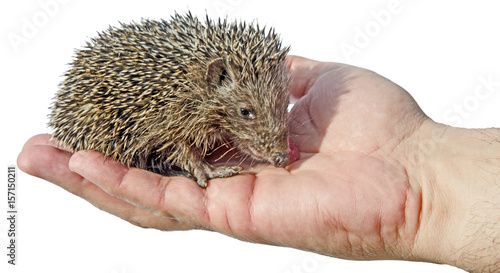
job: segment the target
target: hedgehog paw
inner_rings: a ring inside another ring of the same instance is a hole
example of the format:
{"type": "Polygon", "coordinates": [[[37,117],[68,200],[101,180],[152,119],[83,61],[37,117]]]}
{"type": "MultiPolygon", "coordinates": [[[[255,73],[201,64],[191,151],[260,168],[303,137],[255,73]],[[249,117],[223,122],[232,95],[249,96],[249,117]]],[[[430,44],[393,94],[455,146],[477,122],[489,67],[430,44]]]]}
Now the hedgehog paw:
{"type": "Polygon", "coordinates": [[[207,180],[204,176],[203,178],[199,178],[196,180],[199,186],[203,187],[201,188],[206,188],[208,185],[207,180]]]}
{"type": "Polygon", "coordinates": [[[239,166],[219,166],[221,167],[216,167],[209,175],[210,178],[223,178],[232,176],[240,173],[240,172],[243,168],[239,166]]]}

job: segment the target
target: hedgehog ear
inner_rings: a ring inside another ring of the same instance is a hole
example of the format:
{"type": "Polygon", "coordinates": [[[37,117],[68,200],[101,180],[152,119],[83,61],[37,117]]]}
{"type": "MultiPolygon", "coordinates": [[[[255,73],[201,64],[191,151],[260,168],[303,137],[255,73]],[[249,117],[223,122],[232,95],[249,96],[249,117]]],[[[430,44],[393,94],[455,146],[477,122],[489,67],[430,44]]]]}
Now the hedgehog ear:
{"type": "Polygon", "coordinates": [[[209,87],[211,89],[217,88],[219,86],[229,77],[227,71],[225,63],[223,59],[219,58],[214,60],[208,65],[206,76],[206,80],[209,87]]]}

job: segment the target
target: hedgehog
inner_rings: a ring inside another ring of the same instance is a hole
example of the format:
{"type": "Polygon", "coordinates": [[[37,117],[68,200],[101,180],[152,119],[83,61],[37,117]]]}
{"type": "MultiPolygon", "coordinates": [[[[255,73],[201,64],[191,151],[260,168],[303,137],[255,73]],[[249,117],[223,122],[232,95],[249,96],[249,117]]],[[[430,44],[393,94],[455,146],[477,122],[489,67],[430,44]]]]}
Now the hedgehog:
{"type": "Polygon", "coordinates": [[[189,12],[184,15],[175,14],[168,20],[143,19],[138,23],[134,22],[109,28],[90,40],[82,49],[76,50],[74,58],[64,76],[50,108],[49,127],[53,129],[52,138],[59,146],[72,152],[83,150],[97,151],[130,167],[137,167],[167,176],[181,175],[196,180],[201,187],[207,187],[208,179],[226,177],[238,174],[242,169],[241,164],[216,166],[206,159],[212,152],[229,143],[241,154],[257,162],[265,162],[276,167],[286,167],[290,161],[287,113],[290,80],[286,64],[286,57],[290,47],[282,47],[280,38],[273,28],[261,28],[258,24],[224,19],[212,20],[207,16],[204,23],[189,12]]]}

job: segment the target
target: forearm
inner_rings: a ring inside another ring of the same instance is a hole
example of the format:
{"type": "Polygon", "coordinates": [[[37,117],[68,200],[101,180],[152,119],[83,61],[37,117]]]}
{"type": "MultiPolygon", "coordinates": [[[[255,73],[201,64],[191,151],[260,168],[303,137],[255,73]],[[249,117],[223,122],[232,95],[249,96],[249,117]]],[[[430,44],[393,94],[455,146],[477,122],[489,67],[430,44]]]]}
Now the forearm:
{"type": "Polygon", "coordinates": [[[423,259],[441,263],[451,264],[473,272],[500,272],[500,129],[462,129],[445,126],[428,121],[424,123],[418,134],[419,142],[415,147],[418,155],[412,159],[419,167],[414,169],[420,174],[415,176],[422,191],[422,205],[419,230],[415,240],[415,252],[423,259]]]}

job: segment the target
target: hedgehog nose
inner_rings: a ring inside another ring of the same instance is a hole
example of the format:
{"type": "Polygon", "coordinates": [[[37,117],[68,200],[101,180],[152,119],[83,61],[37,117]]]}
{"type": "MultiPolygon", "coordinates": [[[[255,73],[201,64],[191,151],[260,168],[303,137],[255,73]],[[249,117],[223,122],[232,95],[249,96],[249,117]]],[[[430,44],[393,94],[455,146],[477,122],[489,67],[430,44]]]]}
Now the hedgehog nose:
{"type": "Polygon", "coordinates": [[[290,161],[290,158],[288,153],[281,153],[277,154],[273,161],[273,165],[276,167],[284,167],[288,165],[290,161]]]}

